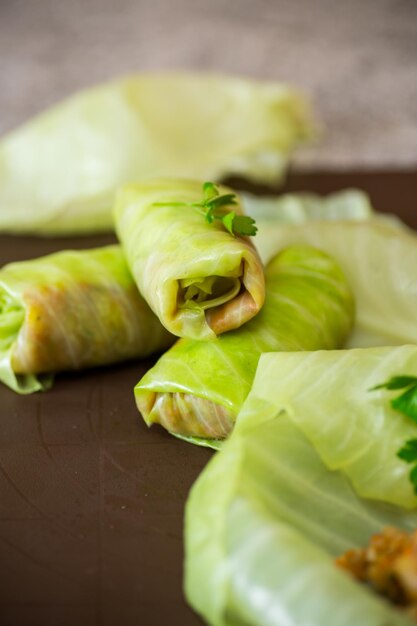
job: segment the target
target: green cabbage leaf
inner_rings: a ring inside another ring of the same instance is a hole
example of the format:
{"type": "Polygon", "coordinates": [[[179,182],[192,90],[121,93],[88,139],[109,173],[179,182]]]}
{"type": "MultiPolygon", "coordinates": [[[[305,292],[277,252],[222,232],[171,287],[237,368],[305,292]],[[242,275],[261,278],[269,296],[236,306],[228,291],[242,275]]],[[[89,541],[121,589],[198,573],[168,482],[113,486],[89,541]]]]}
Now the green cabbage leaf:
{"type": "Polygon", "coordinates": [[[239,415],[239,420],[244,420],[251,415],[258,414],[259,405],[262,404],[262,415],[278,414],[283,410],[306,436],[329,468],[343,472],[351,481],[357,493],[364,497],[388,501],[403,507],[413,508],[417,506],[417,497],[409,478],[410,466],[396,455],[406,441],[417,436],[417,423],[391,407],[390,400],[397,391],[371,390],[376,386],[398,375],[417,376],[417,345],[406,345],[394,347],[380,347],[364,349],[336,350],[299,353],[272,353],[262,355],[250,395],[243,411],[239,415]]]}
{"type": "Polygon", "coordinates": [[[341,472],[329,470],[307,438],[285,412],[273,414],[269,403],[258,402],[255,412],[256,382],[233,433],[222,449],[209,463],[192,488],[186,508],[186,526],[185,591],[188,602],[211,626],[411,626],[413,622],[402,612],[393,608],[384,600],[337,568],[333,560],[345,550],[366,545],[371,535],[390,525],[412,531],[417,525],[417,514],[385,503],[369,501],[359,498],[346,477],[341,472]]]}
{"type": "Polygon", "coordinates": [[[277,182],[284,176],[289,157],[295,148],[312,134],[311,116],[307,103],[298,92],[287,85],[254,81],[219,75],[174,73],[135,75],[94,87],[76,94],[33,119],[3,138],[0,144],[0,231],[34,233],[46,235],[63,235],[113,230],[112,208],[115,190],[121,185],[129,182],[165,176],[218,180],[228,174],[240,175],[257,182],[277,182]]]}
{"type": "Polygon", "coordinates": [[[256,220],[263,221],[271,221],[281,224],[302,224],[309,221],[346,220],[360,221],[370,219],[376,215],[373,209],[368,195],[360,189],[350,188],[327,195],[323,195],[309,192],[288,193],[272,196],[260,196],[245,192],[239,192],[245,212],[256,220]]]}

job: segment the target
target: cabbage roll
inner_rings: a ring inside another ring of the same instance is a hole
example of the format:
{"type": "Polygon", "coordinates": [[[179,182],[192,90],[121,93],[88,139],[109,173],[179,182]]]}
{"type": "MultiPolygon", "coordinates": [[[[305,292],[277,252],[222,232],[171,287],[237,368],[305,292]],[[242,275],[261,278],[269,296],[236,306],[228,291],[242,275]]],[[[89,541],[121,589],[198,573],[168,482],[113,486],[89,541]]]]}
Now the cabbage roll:
{"type": "Polygon", "coordinates": [[[305,246],[289,248],[271,260],[266,269],[266,284],[267,294],[264,306],[256,317],[239,329],[225,334],[210,342],[181,339],[149,370],[135,388],[136,403],[147,424],[159,423],[172,433],[185,437],[204,438],[199,442],[218,447],[218,441],[228,436],[233,426],[237,414],[251,387],[260,354],[269,351],[289,351],[330,349],[342,346],[352,325],[353,315],[353,302],[350,290],[338,265],[327,255],[313,248],[305,246]]]}
{"type": "MultiPolygon", "coordinates": [[[[309,441],[285,413],[268,413],[251,393],[248,398],[254,410],[243,419],[246,403],[230,438],[202,472],[192,489],[186,507],[185,542],[185,591],[188,602],[211,626],[411,626],[414,622],[400,609],[394,608],[369,588],[357,582],[335,564],[335,558],[346,550],[364,545],[373,534],[388,526],[410,531],[417,526],[417,514],[392,505],[360,499],[343,473],[329,471],[309,441]]],[[[340,435],[343,440],[344,429],[341,423],[340,435]]]]}
{"type": "Polygon", "coordinates": [[[64,251],[29,261],[12,263],[0,269],[0,380],[18,393],[29,393],[47,388],[51,383],[50,372],[102,365],[145,356],[168,347],[174,339],[159,322],[140,295],[130,274],[119,245],[82,251],[64,251]]]}
{"type": "Polygon", "coordinates": [[[277,182],[283,177],[289,157],[295,148],[312,134],[312,123],[308,105],[300,94],[286,85],[254,81],[224,76],[180,73],[139,75],[124,78],[80,92],[35,118],[5,137],[0,144],[0,231],[35,233],[46,235],[113,231],[112,208],[115,190],[122,184],[152,177],[169,176],[218,179],[228,174],[242,175],[257,182],[277,182]]]}
{"type": "MultiPolygon", "coordinates": [[[[116,229],[127,259],[128,264],[141,293],[164,326],[175,335],[189,337],[193,339],[211,339],[221,333],[239,327],[256,314],[263,304],[265,295],[263,266],[255,249],[248,237],[236,236],[227,230],[220,220],[209,223],[199,207],[191,206],[202,201],[205,185],[195,181],[158,180],[124,187],[117,195],[115,210],[116,229]]],[[[224,196],[237,204],[221,207],[225,214],[243,214],[237,199],[229,188],[212,186],[219,197],[224,196]]]]}

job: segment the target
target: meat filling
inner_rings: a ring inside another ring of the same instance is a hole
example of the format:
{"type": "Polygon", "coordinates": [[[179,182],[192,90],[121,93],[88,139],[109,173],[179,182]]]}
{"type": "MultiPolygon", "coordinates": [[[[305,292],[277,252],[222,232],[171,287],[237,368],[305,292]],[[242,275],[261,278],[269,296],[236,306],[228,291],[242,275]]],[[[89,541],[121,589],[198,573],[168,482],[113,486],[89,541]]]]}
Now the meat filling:
{"type": "Polygon", "coordinates": [[[403,609],[417,621],[417,530],[409,533],[393,528],[388,527],[378,534],[373,535],[368,545],[364,548],[349,550],[336,559],[336,563],[339,567],[347,571],[358,580],[368,585],[395,605],[403,609]]]}

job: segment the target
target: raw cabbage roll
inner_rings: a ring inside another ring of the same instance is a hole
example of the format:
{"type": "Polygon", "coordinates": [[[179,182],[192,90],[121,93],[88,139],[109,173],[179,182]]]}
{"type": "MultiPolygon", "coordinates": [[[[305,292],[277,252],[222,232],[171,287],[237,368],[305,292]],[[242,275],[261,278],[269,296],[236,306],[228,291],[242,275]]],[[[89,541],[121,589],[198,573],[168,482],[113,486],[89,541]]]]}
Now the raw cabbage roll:
{"type": "MultiPolygon", "coordinates": [[[[185,571],[185,592],[189,603],[211,626],[404,626],[413,624],[403,611],[394,608],[364,585],[358,583],[348,574],[336,567],[334,559],[346,550],[366,544],[371,535],[390,525],[411,531],[417,524],[417,514],[386,504],[367,501],[359,498],[346,478],[340,472],[330,472],[308,440],[285,413],[277,414],[265,413],[262,403],[242,421],[245,404],[234,431],[223,448],[209,463],[192,488],[186,508],[185,541],[186,548],[185,571]]],[[[252,392],[246,401],[254,404],[252,392]]]]}
{"type": "Polygon", "coordinates": [[[408,440],[417,437],[416,422],[391,407],[390,400],[398,391],[370,390],[394,376],[402,375],[417,376],[417,345],[406,346],[291,353],[277,353],[263,354],[260,360],[250,395],[238,420],[252,419],[254,415],[268,417],[285,411],[289,417],[303,432],[315,448],[329,469],[340,471],[350,479],[357,493],[364,497],[388,501],[411,509],[417,507],[417,497],[409,480],[410,466],[396,455],[408,440]]]}
{"type": "Polygon", "coordinates": [[[417,326],[416,322],[417,300],[417,235],[410,229],[397,227],[378,218],[370,221],[314,222],[298,225],[273,224],[269,221],[257,221],[258,231],[256,238],[256,245],[264,262],[289,245],[311,245],[316,246],[334,257],[346,275],[354,294],[357,312],[355,330],[349,342],[349,347],[368,347],[374,345],[400,345],[406,343],[417,343],[417,326]]]}
{"type": "Polygon", "coordinates": [[[119,246],[109,246],[90,250],[61,252],[30,261],[12,263],[0,269],[0,380],[18,393],[28,393],[47,388],[51,383],[51,376],[44,373],[102,365],[145,356],[168,347],[174,339],[159,322],[138,292],[119,246]]]}
{"type": "Polygon", "coordinates": [[[284,174],[289,156],[298,145],[313,133],[309,109],[303,97],[287,85],[214,75],[178,73],[140,75],[124,78],[80,92],[30,121],[4,138],[0,145],[0,231],[63,235],[113,230],[112,209],[115,189],[126,182],[166,176],[219,179],[227,174],[238,174],[258,182],[278,182],[284,174]]]}
{"type": "Polygon", "coordinates": [[[251,387],[261,352],[282,350],[287,351],[331,349],[342,345],[352,325],[353,303],[350,290],[338,265],[327,255],[310,247],[294,247],[286,250],[271,260],[266,269],[266,281],[267,293],[265,305],[256,317],[239,329],[222,335],[214,341],[206,342],[181,339],[145,375],[135,388],[136,403],[147,424],[160,423],[169,431],[180,436],[205,438],[207,444],[216,447],[231,431],[237,414],[251,387]]]}
{"type": "MultiPolygon", "coordinates": [[[[203,196],[203,186],[201,182],[171,180],[167,179],[126,186],[118,192],[115,208],[116,229],[129,266],[141,293],[164,326],[175,335],[199,339],[211,339],[221,333],[239,327],[256,314],[263,304],[265,295],[263,266],[250,238],[232,235],[219,220],[209,223],[199,209],[189,204],[200,202],[203,196]]],[[[220,195],[232,193],[230,189],[221,186],[218,190],[220,195]]],[[[239,203],[229,206],[237,214],[242,213],[239,203]]]]}

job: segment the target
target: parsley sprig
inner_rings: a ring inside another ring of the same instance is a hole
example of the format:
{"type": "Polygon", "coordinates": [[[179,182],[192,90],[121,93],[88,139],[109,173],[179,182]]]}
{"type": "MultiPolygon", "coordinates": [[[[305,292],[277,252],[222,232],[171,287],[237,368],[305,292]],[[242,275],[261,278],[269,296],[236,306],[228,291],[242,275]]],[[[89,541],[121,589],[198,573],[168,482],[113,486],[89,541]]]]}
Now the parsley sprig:
{"type": "MultiPolygon", "coordinates": [[[[200,201],[191,203],[187,202],[169,202],[170,206],[191,206],[198,209],[205,217],[206,221],[210,224],[217,220],[221,221],[228,232],[233,235],[250,236],[255,236],[257,231],[254,219],[248,216],[238,215],[233,211],[227,211],[227,207],[232,206],[237,204],[237,199],[235,194],[231,193],[225,194],[221,194],[217,186],[211,182],[205,182],[203,185],[203,196],[200,201]]],[[[155,206],[166,206],[166,203],[155,203],[155,206]]]]}
{"type": "MultiPolygon", "coordinates": [[[[405,375],[391,377],[388,381],[373,388],[371,390],[385,389],[390,390],[401,390],[406,389],[398,396],[390,400],[390,404],[392,408],[402,413],[417,423],[417,377],[405,375]]],[[[417,437],[406,441],[404,445],[398,450],[397,455],[400,459],[412,465],[409,477],[415,492],[417,495],[417,437]]]]}
{"type": "Polygon", "coordinates": [[[372,390],[384,389],[393,390],[405,389],[405,391],[398,396],[390,401],[392,408],[404,414],[417,423],[417,377],[404,375],[391,377],[388,381],[373,388],[372,390]]]}
{"type": "Polygon", "coordinates": [[[397,455],[399,458],[407,463],[412,464],[412,467],[410,471],[409,476],[411,482],[415,493],[417,496],[417,438],[412,438],[414,439],[407,440],[397,453],[397,455]]]}

